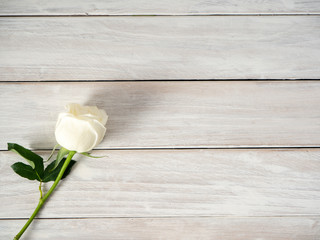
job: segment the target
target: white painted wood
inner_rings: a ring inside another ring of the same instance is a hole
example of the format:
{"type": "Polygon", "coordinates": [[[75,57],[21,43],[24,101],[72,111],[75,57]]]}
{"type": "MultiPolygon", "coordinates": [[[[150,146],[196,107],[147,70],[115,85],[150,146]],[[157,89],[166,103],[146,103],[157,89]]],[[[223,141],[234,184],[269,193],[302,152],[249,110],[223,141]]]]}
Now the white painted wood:
{"type": "MultiPolygon", "coordinates": [[[[104,240],[108,239],[121,240],[128,239],[135,240],[150,240],[154,239],[161,240],[175,240],[179,239],[190,240],[210,240],[214,239],[225,240],[235,240],[244,239],[248,240],[261,239],[284,240],[314,240],[319,238],[320,234],[319,217],[293,217],[277,218],[273,217],[269,218],[216,218],[212,217],[198,218],[184,218],[121,218],[99,219],[54,219],[36,220],[23,237],[23,240],[32,240],[36,239],[47,240],[57,239],[66,240],[104,240]]],[[[12,239],[16,233],[20,226],[24,224],[24,220],[2,220],[0,223],[0,235],[1,239],[12,239]]]]}
{"type": "MultiPolygon", "coordinates": [[[[101,159],[92,159],[79,156],[74,157],[79,161],[69,176],[58,188],[39,215],[40,218],[107,217],[138,217],[201,216],[293,216],[319,215],[320,209],[320,149],[274,150],[234,150],[128,150],[94,151],[95,155],[109,155],[101,159]]],[[[9,166],[20,159],[14,153],[3,151],[0,154],[0,187],[0,218],[24,218],[29,217],[36,206],[39,197],[38,184],[21,178],[12,171],[9,166]]],[[[44,187],[49,189],[50,184],[44,187]]]]}
{"type": "Polygon", "coordinates": [[[35,0],[26,0],[22,1],[16,0],[2,0],[0,3],[0,15],[85,15],[142,15],[146,14],[159,15],[164,15],[171,14],[175,15],[188,14],[229,14],[264,13],[320,13],[320,5],[319,1],[305,0],[285,0],[281,1],[275,0],[262,1],[256,0],[229,0],[225,1],[215,0],[177,0],[173,1],[167,0],[158,1],[154,0],[127,0],[123,1],[109,0],[90,0],[92,1],[80,0],[76,1],[72,0],[67,1],[63,0],[41,1],[35,0]]]}
{"type": "Polygon", "coordinates": [[[278,81],[266,82],[262,81],[232,82],[221,81],[213,82],[172,82],[107,82],[85,83],[0,83],[0,108],[2,113],[0,117],[0,149],[5,150],[7,142],[16,142],[34,149],[51,149],[56,143],[54,137],[54,129],[58,113],[64,111],[64,105],[71,102],[83,104],[96,105],[106,110],[109,116],[106,137],[97,148],[145,148],[202,147],[291,146],[319,146],[320,118],[320,81],[278,81]]]}
{"type": "Polygon", "coordinates": [[[320,16],[266,16],[262,17],[242,16],[205,17],[108,17],[72,18],[68,17],[50,18],[0,18],[0,77],[1,81],[84,80],[99,80],[188,79],[295,79],[300,78],[318,79],[320,75],[320,16]]]}

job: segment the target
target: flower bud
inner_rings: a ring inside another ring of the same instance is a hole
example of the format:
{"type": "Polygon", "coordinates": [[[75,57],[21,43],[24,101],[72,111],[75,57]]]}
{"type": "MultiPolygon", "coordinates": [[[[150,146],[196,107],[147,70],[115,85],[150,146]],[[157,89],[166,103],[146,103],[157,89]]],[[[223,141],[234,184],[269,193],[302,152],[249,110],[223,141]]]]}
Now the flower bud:
{"type": "Polygon", "coordinates": [[[105,111],[94,106],[82,106],[78,104],[69,104],[66,106],[67,112],[59,113],[58,120],[56,125],[55,136],[58,144],[67,149],[71,151],[76,151],[80,153],[87,152],[91,150],[101,142],[104,136],[106,131],[106,127],[105,127],[108,117],[105,111]]]}

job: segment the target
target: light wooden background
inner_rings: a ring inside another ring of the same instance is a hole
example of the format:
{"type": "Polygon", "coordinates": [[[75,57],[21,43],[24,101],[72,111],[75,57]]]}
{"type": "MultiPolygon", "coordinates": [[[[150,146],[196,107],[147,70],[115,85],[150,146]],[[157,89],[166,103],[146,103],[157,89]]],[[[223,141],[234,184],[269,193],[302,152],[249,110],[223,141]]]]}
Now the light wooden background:
{"type": "Polygon", "coordinates": [[[9,167],[20,158],[6,150],[6,142],[17,142],[46,156],[55,144],[54,128],[57,115],[66,103],[73,102],[95,105],[105,109],[109,115],[107,135],[94,154],[108,156],[101,159],[89,159],[77,156],[78,162],[70,176],[63,181],[22,239],[60,240],[147,239],[210,239],[235,240],[279,239],[320,240],[320,8],[320,1],[304,0],[263,1],[255,0],[195,0],[159,1],[151,0],[117,1],[111,0],[77,1],[53,0],[48,2],[32,0],[0,0],[0,209],[0,239],[12,239],[33,211],[39,197],[37,183],[20,179],[9,167]]]}

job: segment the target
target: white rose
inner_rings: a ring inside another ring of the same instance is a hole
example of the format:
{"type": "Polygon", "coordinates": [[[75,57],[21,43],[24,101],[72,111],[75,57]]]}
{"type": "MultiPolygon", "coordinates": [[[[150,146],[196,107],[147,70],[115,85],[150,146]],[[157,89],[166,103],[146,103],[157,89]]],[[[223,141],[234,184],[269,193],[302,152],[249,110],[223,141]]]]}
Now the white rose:
{"type": "Polygon", "coordinates": [[[59,114],[58,119],[56,126],[55,135],[58,144],[67,149],[71,151],[83,152],[87,152],[91,150],[101,142],[104,136],[106,131],[106,127],[105,127],[108,117],[105,111],[94,106],[82,106],[78,104],[69,104],[66,106],[67,112],[59,114]]]}

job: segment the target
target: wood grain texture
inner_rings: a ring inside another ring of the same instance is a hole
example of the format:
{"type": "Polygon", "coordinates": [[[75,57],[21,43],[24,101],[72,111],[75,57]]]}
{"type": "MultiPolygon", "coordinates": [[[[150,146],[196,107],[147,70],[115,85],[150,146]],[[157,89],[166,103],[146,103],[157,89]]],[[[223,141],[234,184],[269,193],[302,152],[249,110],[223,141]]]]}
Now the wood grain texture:
{"type": "MultiPolygon", "coordinates": [[[[66,240],[72,240],[76,239],[81,240],[121,240],[150,240],[154,239],[159,240],[175,240],[179,239],[190,240],[210,240],[214,239],[225,240],[254,240],[258,239],[279,240],[317,240],[320,236],[320,232],[319,217],[304,217],[298,218],[294,217],[276,218],[220,218],[208,217],[206,218],[121,218],[99,219],[54,219],[36,220],[24,236],[23,240],[32,240],[36,239],[47,240],[57,239],[66,240]]],[[[0,235],[1,239],[11,239],[14,234],[17,230],[24,222],[23,220],[0,220],[0,235]]]]}
{"type": "Polygon", "coordinates": [[[320,75],[320,16],[262,16],[258,17],[246,16],[209,16],[205,17],[112,17],[72,18],[68,17],[48,18],[0,18],[0,77],[2,81],[91,80],[104,80],[205,79],[318,79],[320,75]]]}
{"type": "Polygon", "coordinates": [[[83,104],[96,105],[106,110],[109,115],[106,137],[97,148],[162,148],[217,147],[312,146],[319,146],[320,119],[320,81],[278,81],[266,82],[262,81],[232,82],[221,81],[211,82],[200,81],[186,82],[107,82],[85,83],[0,83],[0,109],[4,114],[0,114],[0,149],[5,150],[7,142],[15,142],[34,149],[51,149],[56,143],[54,137],[54,130],[58,113],[64,111],[64,105],[71,102],[75,102],[83,104]]]}
{"type": "MultiPolygon", "coordinates": [[[[274,150],[232,150],[127,150],[95,151],[94,155],[107,155],[108,157],[100,159],[90,159],[78,156],[74,159],[79,160],[69,176],[59,187],[40,214],[39,218],[110,217],[137,217],[200,216],[293,216],[319,215],[320,209],[320,149],[274,150]]],[[[25,218],[30,216],[39,198],[38,184],[34,182],[23,180],[11,170],[9,166],[20,159],[16,154],[4,151],[0,153],[1,164],[0,173],[0,218],[25,218]]],[[[47,190],[51,185],[45,185],[47,190]]]]}
{"type": "Polygon", "coordinates": [[[0,15],[81,15],[85,16],[90,15],[142,15],[146,14],[159,15],[204,14],[217,14],[221,13],[226,14],[267,13],[320,13],[320,5],[319,1],[305,0],[285,0],[281,1],[273,0],[264,1],[254,0],[229,0],[225,1],[217,0],[177,0],[173,1],[165,0],[161,1],[149,0],[127,0],[123,1],[107,0],[99,0],[87,1],[83,0],[73,1],[56,0],[48,1],[26,0],[22,1],[16,0],[2,0],[0,3],[0,15]]]}

